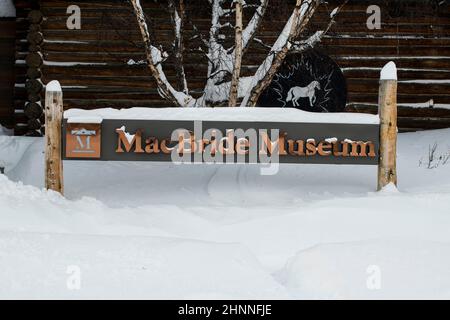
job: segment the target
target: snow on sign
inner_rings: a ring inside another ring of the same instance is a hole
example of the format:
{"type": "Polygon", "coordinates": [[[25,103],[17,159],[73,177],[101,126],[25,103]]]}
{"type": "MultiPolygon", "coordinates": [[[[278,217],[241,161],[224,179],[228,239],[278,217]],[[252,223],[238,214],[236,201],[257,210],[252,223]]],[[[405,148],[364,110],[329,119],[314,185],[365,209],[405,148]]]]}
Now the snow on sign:
{"type": "Polygon", "coordinates": [[[113,116],[107,115],[98,123],[92,123],[89,117],[68,117],[63,124],[63,154],[66,160],[87,159],[121,161],[174,161],[174,154],[177,160],[183,155],[183,162],[226,162],[265,163],[268,156],[273,161],[284,163],[353,164],[378,164],[379,146],[379,122],[377,116],[350,114],[313,114],[293,109],[276,110],[272,109],[254,108],[247,112],[237,111],[241,108],[215,109],[195,111],[199,109],[167,110],[176,113],[175,119],[167,116],[167,112],[156,109],[144,111],[150,113],[147,118],[141,111],[141,120],[120,111],[113,116]],[[271,111],[270,121],[267,111],[271,111]]]}

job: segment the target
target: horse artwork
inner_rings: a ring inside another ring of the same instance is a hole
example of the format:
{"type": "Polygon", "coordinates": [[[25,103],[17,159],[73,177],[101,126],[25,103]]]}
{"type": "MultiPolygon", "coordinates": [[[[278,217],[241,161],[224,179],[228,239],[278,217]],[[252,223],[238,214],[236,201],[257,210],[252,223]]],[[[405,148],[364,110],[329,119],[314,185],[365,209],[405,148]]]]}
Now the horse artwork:
{"type": "Polygon", "coordinates": [[[289,54],[275,75],[271,83],[268,87],[262,94],[258,102],[258,106],[263,107],[268,107],[295,108],[311,112],[342,112],[345,110],[347,97],[346,80],[340,68],[329,56],[315,49],[311,49],[304,52],[289,54]]]}
{"type": "Polygon", "coordinates": [[[317,81],[312,81],[309,85],[305,87],[301,87],[297,86],[293,87],[289,90],[286,98],[286,102],[288,102],[292,101],[294,107],[298,107],[299,105],[299,99],[304,98],[309,98],[310,107],[313,107],[315,102],[316,102],[316,89],[321,89],[320,83],[317,81]]]}

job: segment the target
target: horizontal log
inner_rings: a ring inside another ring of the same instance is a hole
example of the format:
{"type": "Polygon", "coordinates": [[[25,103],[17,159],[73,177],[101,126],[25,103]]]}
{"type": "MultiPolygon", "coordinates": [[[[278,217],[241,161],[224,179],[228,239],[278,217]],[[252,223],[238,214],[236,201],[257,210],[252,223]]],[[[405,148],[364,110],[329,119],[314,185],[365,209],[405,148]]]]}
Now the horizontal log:
{"type": "Polygon", "coordinates": [[[33,31],[35,32],[29,32],[27,36],[27,40],[30,44],[34,44],[39,45],[43,42],[44,38],[42,32],[38,31],[33,31]]]}
{"type": "Polygon", "coordinates": [[[26,72],[27,77],[31,79],[37,79],[41,77],[42,75],[42,73],[40,69],[35,67],[30,67],[26,72]]]}
{"type": "MultiPolygon", "coordinates": [[[[445,80],[450,79],[450,70],[419,69],[401,69],[397,69],[398,79],[405,80],[425,79],[430,80],[445,80]]],[[[343,68],[343,72],[346,78],[363,79],[373,79],[378,80],[380,76],[380,68],[367,69],[363,67],[355,67],[353,68],[343,68]]]]}
{"type": "MultiPolygon", "coordinates": [[[[381,29],[370,30],[370,34],[375,35],[390,35],[394,34],[406,36],[443,36],[447,35],[450,24],[442,25],[428,25],[400,24],[396,23],[394,24],[384,24],[381,29]]],[[[130,31],[134,32],[139,30],[136,22],[132,20],[133,15],[121,22],[116,19],[106,21],[102,18],[82,18],[82,30],[87,31],[93,30],[106,33],[116,29],[122,32],[126,31],[130,31]]],[[[346,23],[344,24],[335,24],[328,33],[335,34],[363,33],[367,34],[368,30],[365,23],[346,23]]],[[[45,20],[41,26],[43,30],[67,30],[66,21],[67,23],[67,16],[62,17],[51,17],[45,20]]],[[[285,22],[275,22],[271,23],[269,31],[262,29],[262,33],[269,32],[275,37],[283,29],[285,22]]],[[[160,35],[165,31],[166,35],[173,35],[173,25],[169,23],[157,24],[158,28],[158,35],[160,35]]],[[[327,26],[328,22],[312,23],[307,28],[313,32],[316,30],[324,30],[327,26]]],[[[202,31],[207,35],[207,27],[202,31]]]]}
{"type": "Polygon", "coordinates": [[[90,100],[76,99],[64,99],[64,109],[75,108],[89,109],[104,108],[110,107],[113,108],[119,108],[142,107],[149,107],[153,108],[162,107],[170,107],[172,106],[170,102],[163,100],[158,100],[152,99],[144,100],[122,99],[106,100],[102,99],[98,99],[94,101],[90,100]]]}
{"type": "Polygon", "coordinates": [[[43,85],[41,81],[36,79],[30,79],[26,81],[25,86],[27,93],[30,93],[37,94],[41,92],[43,88],[43,85]]]}
{"type": "Polygon", "coordinates": [[[39,10],[31,10],[28,14],[28,19],[31,24],[37,24],[41,23],[43,19],[43,15],[41,11],[39,10]]]}
{"type": "MultiPolygon", "coordinates": [[[[411,107],[400,105],[398,108],[398,116],[405,117],[430,117],[435,118],[437,117],[442,118],[450,118],[450,108],[447,109],[435,107],[431,108],[419,107],[411,107]]],[[[365,113],[378,114],[378,104],[367,104],[355,103],[353,104],[347,104],[346,109],[344,109],[348,112],[352,112],[365,113]]]]}
{"type": "Polygon", "coordinates": [[[30,33],[31,32],[41,32],[41,28],[39,24],[30,24],[28,29],[30,33]]]}
{"type": "Polygon", "coordinates": [[[38,130],[40,129],[42,125],[39,119],[29,119],[27,123],[28,129],[31,130],[38,130]]]}
{"type": "MultiPolygon", "coordinates": [[[[77,1],[77,3],[87,14],[91,13],[95,14],[95,10],[109,10],[120,13],[122,10],[125,14],[129,10],[130,4],[126,2],[113,2],[109,1],[95,2],[83,2],[77,1]]],[[[416,4],[412,7],[408,7],[408,13],[409,17],[402,18],[410,21],[413,18],[417,19],[421,17],[448,17],[448,13],[445,9],[437,13],[432,10],[431,6],[416,4]]],[[[295,2],[291,1],[287,1],[286,5],[280,7],[278,2],[274,3],[269,3],[269,9],[273,8],[275,10],[269,10],[268,15],[272,18],[285,19],[287,14],[291,12],[295,2]]],[[[355,1],[351,1],[344,8],[339,16],[346,14],[353,16],[360,15],[366,18],[367,3],[359,3],[355,1]]],[[[48,14],[48,12],[54,12],[58,15],[62,13],[71,3],[70,1],[47,1],[41,3],[41,9],[48,14]]],[[[150,11],[156,16],[168,14],[167,9],[167,5],[163,3],[141,2],[145,11],[150,11]]],[[[207,18],[210,8],[201,2],[187,2],[186,7],[187,13],[195,12],[207,18]]],[[[320,6],[316,14],[328,17],[331,11],[339,2],[328,2],[328,6],[320,6]]],[[[390,18],[389,11],[385,6],[386,2],[374,0],[369,4],[377,4],[382,8],[381,12],[383,20],[390,19],[402,19],[400,18],[390,18]]]]}
{"type": "Polygon", "coordinates": [[[24,108],[24,114],[30,119],[39,119],[43,112],[43,109],[41,105],[35,102],[29,102],[31,103],[27,103],[24,108]]]}
{"type": "Polygon", "coordinates": [[[41,93],[28,93],[27,98],[28,101],[31,102],[37,102],[41,100],[41,93]]]}
{"type": "MultiPolygon", "coordinates": [[[[56,55],[60,53],[61,57],[68,53],[72,55],[90,53],[94,56],[103,54],[114,55],[137,54],[139,53],[144,54],[144,47],[142,41],[118,40],[102,40],[100,34],[98,40],[76,41],[59,41],[51,40],[43,43],[42,48],[46,53],[56,55]]],[[[330,55],[346,55],[369,56],[385,55],[402,56],[418,56],[422,55],[429,56],[450,56],[450,41],[444,46],[425,45],[411,49],[414,43],[405,44],[401,46],[399,45],[372,45],[369,40],[363,47],[361,44],[351,45],[340,45],[332,42],[324,43],[317,47],[330,55]]],[[[246,56],[259,52],[261,57],[267,56],[267,49],[260,47],[255,44],[247,51],[246,56]]],[[[172,43],[169,37],[165,42],[158,43],[164,47],[170,48],[172,43]]],[[[186,46],[186,50],[194,50],[199,47],[194,44],[189,45],[189,42],[186,46]]],[[[205,55],[199,52],[197,53],[188,51],[187,56],[205,55]]]]}
{"type": "MultiPolygon", "coordinates": [[[[413,95],[409,94],[398,94],[398,103],[422,103],[431,99],[433,99],[435,104],[450,104],[450,97],[448,94],[432,95],[426,94],[422,94],[419,92],[413,95]]],[[[378,96],[372,93],[360,92],[348,92],[347,97],[347,103],[363,103],[378,104],[378,96]]]]}
{"type": "Polygon", "coordinates": [[[450,118],[435,118],[431,117],[427,118],[427,117],[422,118],[412,117],[398,117],[398,123],[400,127],[414,128],[419,129],[435,129],[446,128],[450,127],[450,118]]]}
{"type": "Polygon", "coordinates": [[[38,52],[30,52],[30,53],[26,55],[26,64],[30,67],[35,68],[39,68],[43,63],[43,55],[38,52]]]}

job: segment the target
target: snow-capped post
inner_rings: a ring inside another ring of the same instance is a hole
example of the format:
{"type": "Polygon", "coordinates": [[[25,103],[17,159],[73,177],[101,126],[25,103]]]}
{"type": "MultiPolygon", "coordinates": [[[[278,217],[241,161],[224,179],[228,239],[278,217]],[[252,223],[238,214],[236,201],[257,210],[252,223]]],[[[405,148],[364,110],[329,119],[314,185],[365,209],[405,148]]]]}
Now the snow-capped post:
{"type": "Polygon", "coordinates": [[[243,21],[242,23],[243,15],[243,7],[242,0],[235,0],[236,5],[236,9],[235,13],[236,17],[235,32],[235,47],[234,64],[231,83],[230,86],[229,107],[235,107],[237,103],[239,81],[241,68],[243,46],[242,45],[242,37],[243,21]]]}
{"type": "Polygon", "coordinates": [[[378,170],[378,190],[380,190],[387,185],[391,183],[397,185],[396,158],[397,128],[397,72],[395,63],[391,61],[383,67],[380,76],[379,101],[380,133],[380,154],[378,170]]]}
{"type": "Polygon", "coordinates": [[[63,112],[63,99],[61,87],[58,81],[54,80],[47,84],[45,96],[45,185],[46,189],[50,189],[59,192],[63,195],[63,175],[62,156],[61,152],[62,148],[62,141],[61,136],[63,112]]]}

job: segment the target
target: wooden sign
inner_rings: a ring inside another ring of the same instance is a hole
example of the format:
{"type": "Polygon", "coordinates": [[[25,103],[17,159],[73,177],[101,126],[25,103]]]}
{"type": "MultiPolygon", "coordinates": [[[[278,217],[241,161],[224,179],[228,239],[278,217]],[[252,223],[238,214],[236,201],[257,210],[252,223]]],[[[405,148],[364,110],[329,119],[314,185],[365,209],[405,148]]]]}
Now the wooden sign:
{"type": "Polygon", "coordinates": [[[67,119],[62,119],[63,107],[61,86],[56,82],[48,84],[46,90],[46,188],[63,193],[62,157],[67,160],[134,161],[200,162],[213,163],[231,162],[258,163],[293,163],[378,165],[378,190],[382,189],[388,184],[397,184],[396,158],[397,124],[397,73],[395,63],[390,61],[380,72],[379,115],[339,113],[314,114],[291,109],[278,110],[262,108],[222,108],[170,108],[166,109],[146,108],[123,109],[117,112],[106,109],[94,110],[89,114],[83,114],[78,110],[67,110],[67,119]]]}
{"type": "Polygon", "coordinates": [[[328,56],[316,50],[311,49],[301,53],[296,53],[288,55],[270,85],[261,96],[258,105],[262,107],[292,107],[312,112],[341,112],[345,110],[347,96],[346,83],[345,77],[337,64],[328,56]]]}
{"type": "Polygon", "coordinates": [[[281,122],[217,121],[131,120],[106,119],[100,124],[63,123],[63,153],[65,159],[84,159],[118,161],[173,161],[173,149],[179,154],[188,154],[191,162],[205,162],[213,156],[220,162],[261,162],[264,157],[276,155],[279,163],[355,164],[378,165],[379,135],[379,124],[315,123],[281,122]]]}

